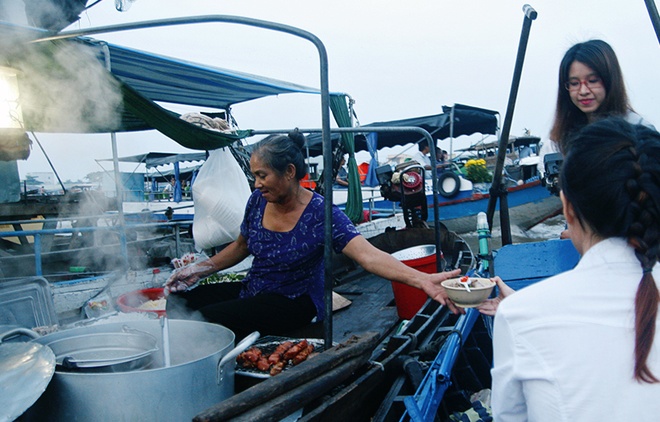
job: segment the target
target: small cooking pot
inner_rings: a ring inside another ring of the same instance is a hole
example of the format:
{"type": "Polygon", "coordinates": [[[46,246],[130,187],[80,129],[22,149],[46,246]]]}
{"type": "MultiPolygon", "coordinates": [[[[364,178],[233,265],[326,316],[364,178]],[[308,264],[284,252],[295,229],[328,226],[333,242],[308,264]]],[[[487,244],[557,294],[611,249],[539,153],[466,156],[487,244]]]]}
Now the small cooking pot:
{"type": "MultiPolygon", "coordinates": [[[[152,353],[152,363],[145,369],[126,372],[92,372],[66,371],[56,368],[53,378],[43,395],[24,415],[24,420],[70,421],[75,420],[105,420],[176,421],[189,420],[204,410],[233,395],[234,391],[234,358],[220,362],[225,355],[235,355],[250,346],[258,337],[260,333],[254,333],[234,349],[234,333],[225,327],[205,322],[184,320],[169,320],[170,366],[165,365],[163,355],[159,353],[152,353]]],[[[76,328],[47,335],[34,341],[45,345],[61,338],[100,333],[121,333],[125,326],[147,333],[156,338],[159,348],[163,347],[162,328],[158,320],[143,320],[118,323],[108,323],[76,328]]]]}
{"type": "Polygon", "coordinates": [[[124,325],[121,332],[93,333],[74,335],[65,330],[63,335],[51,339],[49,335],[45,341],[37,332],[23,328],[16,328],[2,334],[3,339],[17,334],[26,335],[36,340],[41,344],[48,347],[54,353],[57,369],[63,371],[116,372],[122,372],[146,368],[151,362],[151,354],[158,350],[156,338],[148,333],[134,330],[124,325]]]}
{"type": "Polygon", "coordinates": [[[43,344],[47,346],[55,353],[58,369],[63,370],[94,371],[101,372],[121,372],[145,368],[150,364],[152,353],[158,350],[156,338],[145,332],[124,328],[123,332],[109,333],[95,333],[62,338],[43,344]]]}

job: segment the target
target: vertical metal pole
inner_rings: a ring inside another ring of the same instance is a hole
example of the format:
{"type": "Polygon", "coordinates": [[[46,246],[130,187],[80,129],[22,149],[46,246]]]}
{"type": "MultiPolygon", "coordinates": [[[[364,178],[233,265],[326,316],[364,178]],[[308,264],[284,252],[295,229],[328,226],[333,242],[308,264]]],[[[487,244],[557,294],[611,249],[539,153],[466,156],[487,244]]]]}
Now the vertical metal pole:
{"type": "Polygon", "coordinates": [[[324,228],[325,240],[324,257],[325,307],[324,330],[324,349],[332,348],[333,334],[332,307],[332,295],[334,279],[333,276],[332,253],[332,216],[333,200],[332,188],[333,184],[332,177],[332,146],[330,128],[330,121],[328,63],[327,56],[324,46],[319,40],[317,46],[320,61],[322,130],[322,137],[324,172],[323,173],[324,177],[323,181],[325,194],[325,223],[324,228]]]}
{"type": "Polygon", "coordinates": [[[38,277],[43,275],[42,265],[41,252],[41,234],[36,233],[34,236],[35,263],[35,273],[38,277]]]}
{"type": "MultiPolygon", "coordinates": [[[[113,161],[113,167],[115,179],[116,198],[115,199],[118,212],[120,247],[122,257],[126,266],[128,263],[128,257],[125,222],[123,207],[123,185],[121,181],[121,176],[119,170],[117,144],[115,132],[111,132],[111,138],[113,161]]],[[[102,43],[106,68],[110,73],[111,69],[110,53],[107,43],[102,43]]]]}
{"type": "Polygon", "coordinates": [[[660,16],[656,7],[654,0],[645,0],[646,7],[652,22],[653,27],[659,42],[660,42],[660,16]]]}
{"type": "Polygon", "coordinates": [[[175,226],[175,252],[177,257],[181,256],[180,243],[180,225],[177,223],[175,226]]]}
{"type": "Polygon", "coordinates": [[[497,200],[500,197],[500,220],[502,235],[502,245],[512,244],[508,208],[508,201],[503,197],[507,194],[506,187],[502,185],[502,175],[510,131],[522,70],[526,48],[531,26],[532,20],[536,19],[537,13],[530,5],[526,4],[523,9],[525,15],[519,45],[509,97],[507,109],[499,141],[497,158],[487,211],[488,227],[492,229],[492,222],[497,200]]]}
{"type": "Polygon", "coordinates": [[[450,115],[450,152],[449,154],[450,160],[453,155],[453,142],[454,126],[454,122],[455,112],[454,114],[455,107],[455,103],[452,107],[450,115]]]}
{"type": "MultiPolygon", "coordinates": [[[[431,150],[429,154],[431,166],[431,174],[432,180],[434,220],[436,253],[436,271],[439,272],[443,271],[442,264],[442,255],[443,253],[440,247],[441,244],[440,239],[440,229],[438,200],[438,179],[436,155],[436,151],[437,147],[435,139],[426,132],[426,138],[431,150]]],[[[424,177],[425,170],[421,174],[424,177]]],[[[426,184],[424,179],[424,181],[424,191],[426,184]]]]}

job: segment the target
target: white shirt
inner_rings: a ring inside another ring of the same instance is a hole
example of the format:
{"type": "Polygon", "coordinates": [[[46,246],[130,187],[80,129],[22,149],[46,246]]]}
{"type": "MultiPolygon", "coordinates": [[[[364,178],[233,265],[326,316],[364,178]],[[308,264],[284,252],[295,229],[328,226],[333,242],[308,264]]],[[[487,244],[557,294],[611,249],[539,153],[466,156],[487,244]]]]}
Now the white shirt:
{"type": "Polygon", "coordinates": [[[432,172],[431,174],[431,170],[427,169],[426,170],[427,165],[430,169],[431,164],[429,155],[424,154],[419,150],[414,154],[413,155],[413,160],[417,161],[419,164],[425,168],[425,177],[427,179],[431,178],[432,172]]]}
{"type": "MultiPolygon", "coordinates": [[[[492,370],[492,407],[496,422],[520,421],[549,422],[660,421],[660,384],[639,383],[633,379],[634,347],[634,299],[642,274],[641,265],[623,239],[606,239],[590,248],[575,268],[521,290],[503,300],[497,310],[494,326],[494,366],[492,370]]],[[[660,316],[656,321],[656,336],[647,362],[652,374],[660,378],[660,316]]],[[[653,274],[657,284],[660,280],[660,265],[656,265],[653,274]]]]}
{"type": "MultiPolygon", "coordinates": [[[[546,154],[548,154],[560,152],[558,144],[549,139],[544,141],[540,143],[539,157],[540,159],[537,165],[537,169],[542,178],[545,172],[544,158],[546,154]]],[[[634,112],[629,110],[624,118],[628,123],[635,125],[643,125],[655,130],[655,127],[638,114],[634,112]]]]}

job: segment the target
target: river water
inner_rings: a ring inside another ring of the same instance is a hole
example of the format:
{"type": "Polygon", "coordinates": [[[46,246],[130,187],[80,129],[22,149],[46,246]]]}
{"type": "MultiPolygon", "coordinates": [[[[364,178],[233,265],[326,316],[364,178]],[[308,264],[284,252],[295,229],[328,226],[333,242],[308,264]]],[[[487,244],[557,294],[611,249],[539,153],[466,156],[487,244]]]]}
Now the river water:
{"type": "MultiPolygon", "coordinates": [[[[511,227],[512,241],[514,244],[521,243],[535,242],[553,239],[559,239],[560,234],[565,228],[565,220],[562,214],[551,218],[540,224],[539,224],[528,230],[524,230],[514,225],[511,227]]],[[[471,233],[461,234],[461,236],[471,248],[476,255],[479,251],[479,240],[475,227],[475,231],[471,233]]],[[[495,227],[491,235],[491,251],[501,247],[501,231],[499,227],[495,227]]]]}

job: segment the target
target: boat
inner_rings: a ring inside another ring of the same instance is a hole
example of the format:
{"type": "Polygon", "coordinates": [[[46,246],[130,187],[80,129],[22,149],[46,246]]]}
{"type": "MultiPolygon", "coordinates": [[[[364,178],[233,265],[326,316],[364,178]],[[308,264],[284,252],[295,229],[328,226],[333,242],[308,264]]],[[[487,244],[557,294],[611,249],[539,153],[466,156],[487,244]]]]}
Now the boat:
{"type": "MultiPolygon", "coordinates": [[[[473,308],[459,318],[435,319],[436,304],[428,303],[410,322],[410,331],[403,331],[401,337],[393,335],[389,343],[371,356],[369,371],[359,372],[357,376],[302,412],[293,414],[298,420],[307,421],[326,420],[414,421],[457,420],[491,420],[490,397],[492,354],[492,318],[479,315],[473,308]],[[388,357],[390,352],[404,347],[412,339],[420,339],[430,353],[421,358],[421,348],[414,353],[398,355],[399,376],[392,377],[388,369],[393,366],[388,357]],[[373,400],[374,391],[384,384],[386,391],[373,400]],[[425,329],[433,335],[423,336],[425,329]]],[[[573,268],[581,258],[570,240],[555,240],[514,245],[505,241],[498,251],[480,250],[480,257],[488,263],[489,275],[498,275],[510,286],[516,290],[573,268]]],[[[530,24],[536,17],[536,11],[527,4],[523,9],[525,16],[512,90],[511,107],[514,103],[530,24]]],[[[654,7],[647,4],[659,41],[660,37],[660,17],[654,7]]],[[[212,409],[198,416],[199,421],[218,414],[212,409]]],[[[512,113],[508,113],[506,128],[510,127],[512,113]]],[[[504,155],[498,157],[499,165],[504,165],[504,155]]],[[[485,241],[490,234],[487,227],[483,233],[485,241]]],[[[509,222],[504,211],[503,226],[509,222]]],[[[268,401],[271,407],[278,403],[268,401]]]]}
{"type": "MultiPolygon", "coordinates": [[[[376,166],[375,158],[368,166],[373,169],[374,175],[366,175],[361,190],[364,208],[368,219],[404,212],[409,223],[415,218],[430,222],[434,221],[433,180],[425,176],[423,169],[415,168],[411,162],[391,163],[376,166]],[[423,176],[423,191],[409,192],[410,188],[393,185],[392,177],[411,171],[423,176]],[[401,203],[401,191],[408,192],[413,196],[403,196],[409,199],[410,206],[401,203]],[[427,201],[417,197],[423,194],[427,201]],[[406,170],[406,163],[411,167],[406,170]]],[[[507,163],[504,176],[508,198],[508,207],[512,223],[525,230],[561,212],[561,201],[548,190],[539,169],[539,137],[526,135],[517,137],[510,137],[507,147],[507,163]]],[[[439,221],[456,233],[465,233],[475,230],[478,212],[485,212],[491,195],[489,191],[490,183],[474,183],[468,179],[465,169],[466,162],[470,159],[484,159],[487,170],[493,174],[498,142],[486,142],[482,140],[469,148],[458,150],[459,154],[449,162],[443,163],[437,174],[439,221]]],[[[421,138],[405,137],[395,132],[376,135],[368,132],[371,127],[400,127],[410,125],[428,129],[438,139],[446,134],[453,119],[461,119],[462,125],[453,130],[458,134],[466,135],[481,131],[487,132],[491,129],[487,126],[497,112],[456,104],[452,107],[444,107],[449,112],[438,115],[361,126],[367,136],[363,138],[377,138],[379,143],[372,145],[371,149],[394,145],[392,139],[417,143],[421,138]]],[[[344,208],[348,201],[348,189],[334,189],[333,194],[334,202],[344,208]]],[[[367,143],[359,138],[355,141],[356,149],[367,149],[367,143]]],[[[318,138],[312,137],[312,144],[318,138]]]]}
{"type": "MultiPolygon", "coordinates": [[[[35,297],[40,301],[30,301],[27,316],[34,319],[28,327],[48,330],[73,329],[93,324],[95,319],[83,314],[87,305],[105,300],[112,301],[120,291],[162,285],[170,267],[166,266],[159,273],[150,269],[121,271],[70,280],[49,281],[41,274],[29,277],[22,277],[12,273],[0,285],[19,288],[39,286],[35,297]],[[84,288],[87,296],[81,295],[84,288]],[[70,296],[76,296],[75,300],[70,300],[70,296]]],[[[371,354],[374,347],[386,340],[401,322],[389,281],[376,278],[366,282],[360,269],[346,262],[340,264],[342,257],[335,257],[326,264],[341,281],[336,288],[343,296],[351,298],[352,303],[327,322],[309,327],[310,333],[291,333],[291,337],[311,335],[324,338],[325,343],[343,342],[349,350],[355,336],[369,340],[368,347],[362,351],[361,356],[371,354]]],[[[474,257],[469,248],[459,237],[447,230],[436,227],[432,229],[418,229],[392,230],[373,236],[368,240],[382,243],[380,247],[392,252],[405,247],[419,245],[435,244],[434,258],[443,257],[438,266],[447,261],[447,266],[466,270],[474,265],[474,257]]],[[[84,232],[88,227],[51,229],[54,232],[25,230],[18,219],[13,234],[25,237],[34,236],[36,240],[31,246],[32,252],[28,258],[36,261],[36,271],[40,271],[41,237],[62,233],[84,232]]],[[[125,221],[123,209],[119,208],[116,215],[118,226],[108,225],[108,230],[119,231],[151,225],[150,221],[137,224],[125,221]]],[[[125,63],[136,63],[145,58],[140,53],[110,45],[111,56],[129,58],[125,63]]],[[[141,105],[155,109],[151,102],[138,94],[127,82],[119,87],[127,98],[137,99],[141,105]]],[[[7,26],[1,26],[4,32],[19,31],[31,40],[51,34],[7,26]]],[[[94,48],[107,45],[89,39],[81,40],[73,36],[73,42],[94,48]]],[[[217,147],[218,137],[207,133],[205,147],[217,147]]],[[[116,247],[124,254],[128,254],[126,242],[119,242],[116,247]]],[[[116,76],[127,70],[121,66],[112,66],[116,76]]],[[[241,138],[245,134],[238,134],[229,137],[230,144],[241,138]]],[[[175,70],[179,76],[186,67],[182,63],[170,63],[182,66],[175,70]]],[[[102,127],[99,131],[113,131],[121,128],[102,127]]],[[[400,350],[412,350],[413,344],[408,341],[408,346],[400,350]]],[[[134,104],[132,111],[145,109],[134,104]]],[[[141,86],[138,78],[130,83],[141,86]]],[[[186,123],[185,131],[195,130],[186,123]]],[[[97,231],[100,227],[89,227],[89,231],[97,231]]],[[[362,364],[362,358],[350,365],[362,364]]],[[[328,92],[322,89],[321,94],[327,97],[328,92]]],[[[163,119],[167,120],[168,114],[163,112],[163,119]]],[[[2,237],[9,237],[8,233],[2,232],[2,237]]],[[[272,81],[268,81],[267,86],[272,88],[272,81]]],[[[334,377],[339,382],[346,378],[334,377]]],[[[146,126],[144,120],[137,125],[146,126]]],[[[175,117],[174,124],[180,124],[175,117]]],[[[71,255],[71,250],[63,253],[71,255]]]]}
{"type": "MultiPolygon", "coordinates": [[[[149,212],[151,221],[173,221],[192,220],[194,216],[194,204],[191,187],[195,180],[203,163],[207,158],[207,152],[179,153],[148,152],[143,154],[118,158],[118,162],[145,166],[145,172],[122,173],[122,185],[123,189],[121,194],[123,211],[128,218],[135,219],[149,212]],[[170,181],[174,180],[173,188],[165,190],[170,181]],[[194,163],[194,165],[189,164],[185,167],[186,163],[194,163]]],[[[114,181],[106,195],[114,197],[115,191],[114,181]]],[[[96,159],[97,163],[113,161],[112,158],[96,159]]]]}
{"type": "MultiPolygon", "coordinates": [[[[436,302],[427,300],[411,319],[401,319],[394,295],[387,280],[365,278],[362,270],[336,256],[326,260],[326,267],[337,280],[335,290],[352,301],[351,305],[336,312],[322,324],[308,326],[309,331],[290,332],[290,338],[323,337],[324,345],[337,344],[313,358],[277,376],[240,385],[237,378],[238,394],[218,402],[194,415],[194,420],[250,420],[263,419],[280,420],[292,416],[299,420],[386,420],[399,419],[409,411],[411,419],[420,420],[410,404],[411,400],[418,402],[416,391],[426,385],[426,378],[460,387],[466,375],[453,368],[458,349],[479,334],[481,342],[473,344],[481,364],[474,379],[482,376],[489,371],[488,336],[488,321],[473,312],[468,312],[465,317],[456,317],[436,302]],[[436,372],[424,374],[426,362],[444,361],[450,355],[449,375],[435,376],[436,372]]],[[[402,230],[390,230],[370,238],[371,242],[384,249],[391,245],[391,252],[406,247],[435,245],[436,264],[446,261],[447,267],[460,268],[465,272],[476,269],[475,256],[458,235],[438,223],[432,228],[409,227],[402,230]]],[[[276,30],[277,25],[248,19],[223,17],[221,21],[254,24],[276,30]]],[[[452,402],[444,390],[439,394],[425,394],[435,404],[452,402]]],[[[329,126],[322,128],[325,140],[323,147],[326,162],[330,160],[329,126]]],[[[464,399],[465,391],[488,386],[487,378],[456,391],[464,399]]],[[[49,282],[39,282],[45,287],[40,296],[48,298],[49,282]]],[[[322,85],[321,94],[327,100],[327,79],[322,85]]],[[[97,291],[109,288],[108,279],[97,291]]],[[[152,282],[162,284],[162,279],[151,278],[152,282]]],[[[176,385],[177,380],[174,376],[167,381],[176,385]]],[[[135,95],[130,89],[124,88],[127,95],[135,95]]],[[[146,285],[143,272],[140,286],[146,285]]],[[[325,182],[331,181],[330,175],[326,173],[325,182]]],[[[297,33],[294,29],[287,27],[289,33],[297,33]]],[[[332,297],[327,290],[326,301],[332,297]]],[[[211,373],[216,377],[215,364],[211,373]]],[[[46,323],[55,321],[46,317],[46,323]]],[[[322,111],[327,118],[328,109],[322,111]]],[[[85,325],[92,321],[80,321],[85,325]]]]}

